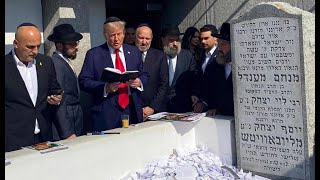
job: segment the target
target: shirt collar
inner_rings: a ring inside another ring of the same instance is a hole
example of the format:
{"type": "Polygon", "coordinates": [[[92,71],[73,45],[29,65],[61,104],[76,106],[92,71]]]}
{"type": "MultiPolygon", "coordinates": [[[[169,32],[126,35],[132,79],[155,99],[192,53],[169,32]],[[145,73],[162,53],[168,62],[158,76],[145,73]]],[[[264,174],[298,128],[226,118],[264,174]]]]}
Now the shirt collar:
{"type": "Polygon", "coordinates": [[[63,54],[59,51],[55,51],[55,53],[56,53],[61,57],[67,62],[68,62],[70,61],[71,60],[63,56],[63,54]]]}
{"type": "MultiPolygon", "coordinates": [[[[109,46],[108,42],[107,45],[109,49],[109,50],[111,53],[115,53],[115,49],[110,46],[109,46]]],[[[123,53],[123,47],[121,44],[121,48],[120,46],[119,51],[123,53]]]]}
{"type": "MultiPolygon", "coordinates": [[[[15,53],[14,49],[13,48],[12,53],[13,57],[15,61],[16,65],[20,65],[21,67],[21,65],[25,66],[25,64],[19,59],[15,53]]],[[[29,63],[36,64],[36,59],[34,59],[34,60],[28,63],[29,66],[29,63]]]]}
{"type": "Polygon", "coordinates": [[[217,46],[214,46],[208,53],[204,53],[207,55],[205,56],[211,56],[214,52],[215,51],[217,46]]]}

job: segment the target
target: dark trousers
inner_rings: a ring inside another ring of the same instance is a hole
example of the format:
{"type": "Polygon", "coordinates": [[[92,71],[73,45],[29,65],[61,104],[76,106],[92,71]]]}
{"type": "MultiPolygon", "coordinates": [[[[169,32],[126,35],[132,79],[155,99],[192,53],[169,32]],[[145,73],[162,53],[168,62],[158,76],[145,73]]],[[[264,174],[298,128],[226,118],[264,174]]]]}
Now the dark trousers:
{"type": "Polygon", "coordinates": [[[43,137],[42,139],[41,133],[37,133],[39,134],[34,134],[34,144],[37,144],[43,142],[43,137]]]}

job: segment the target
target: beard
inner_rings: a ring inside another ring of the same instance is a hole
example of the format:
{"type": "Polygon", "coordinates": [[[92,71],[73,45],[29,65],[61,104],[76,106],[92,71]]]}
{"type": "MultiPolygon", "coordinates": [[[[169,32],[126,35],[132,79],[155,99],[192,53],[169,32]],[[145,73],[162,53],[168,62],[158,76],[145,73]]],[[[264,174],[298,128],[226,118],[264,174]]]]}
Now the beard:
{"type": "Polygon", "coordinates": [[[164,45],[163,49],[164,53],[171,57],[175,57],[176,56],[180,53],[181,49],[181,44],[179,44],[178,43],[177,48],[171,47],[167,45],[164,45]]]}
{"type": "Polygon", "coordinates": [[[230,50],[227,54],[223,54],[225,53],[219,51],[219,54],[217,55],[216,60],[217,64],[222,65],[227,64],[225,63],[231,62],[231,52],[230,50]]]}
{"type": "Polygon", "coordinates": [[[146,46],[139,46],[139,44],[136,44],[136,45],[140,51],[144,52],[148,50],[150,48],[150,44],[146,46]]]}
{"type": "Polygon", "coordinates": [[[76,59],[77,55],[77,53],[76,52],[72,53],[67,50],[69,49],[63,48],[63,53],[62,51],[63,56],[71,60],[72,60],[76,59]]]}

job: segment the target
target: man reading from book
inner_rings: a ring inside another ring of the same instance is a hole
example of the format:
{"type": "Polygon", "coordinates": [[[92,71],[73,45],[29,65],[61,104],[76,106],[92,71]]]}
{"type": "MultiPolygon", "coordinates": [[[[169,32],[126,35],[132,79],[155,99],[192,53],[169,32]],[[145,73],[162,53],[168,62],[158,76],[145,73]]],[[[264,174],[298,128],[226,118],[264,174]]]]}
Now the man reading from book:
{"type": "Polygon", "coordinates": [[[106,43],[97,47],[92,48],[87,52],[82,69],[79,76],[79,84],[81,89],[93,95],[94,97],[94,105],[90,110],[91,114],[91,118],[93,122],[92,126],[94,131],[101,131],[121,127],[121,115],[126,114],[130,115],[130,124],[142,122],[142,104],[141,93],[148,80],[147,73],[142,72],[143,70],[143,63],[141,60],[141,54],[137,47],[125,44],[123,44],[125,33],[125,22],[116,17],[108,17],[104,24],[104,35],[106,39],[106,43]],[[139,71],[139,75],[137,78],[128,80],[124,83],[119,81],[114,82],[106,80],[107,79],[103,74],[108,67],[117,69],[121,72],[130,71],[139,71]]]}

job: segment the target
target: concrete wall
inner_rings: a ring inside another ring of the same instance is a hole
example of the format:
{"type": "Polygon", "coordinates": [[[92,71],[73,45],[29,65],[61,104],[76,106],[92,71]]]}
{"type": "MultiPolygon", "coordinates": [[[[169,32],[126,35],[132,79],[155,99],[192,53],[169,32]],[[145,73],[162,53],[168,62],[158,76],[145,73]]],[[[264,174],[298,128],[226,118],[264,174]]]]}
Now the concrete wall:
{"type": "Polygon", "coordinates": [[[14,39],[15,30],[18,25],[24,22],[31,22],[38,26],[42,34],[42,44],[39,52],[50,56],[55,49],[53,43],[46,40],[47,38],[52,32],[54,26],[63,23],[71,23],[77,31],[83,34],[85,38],[81,42],[79,47],[78,58],[74,61],[76,72],[79,73],[81,69],[86,51],[91,48],[102,44],[106,41],[103,35],[103,23],[105,19],[106,10],[105,5],[105,0],[91,0],[86,8],[82,7],[79,8],[85,11],[77,11],[79,4],[73,7],[72,2],[64,1],[44,1],[44,3],[40,0],[30,0],[26,1],[10,0],[5,0],[5,54],[9,53],[13,48],[12,44],[14,39]],[[87,22],[84,26],[83,20],[87,22]],[[67,12],[72,12],[71,15],[67,12]]]}
{"type": "MultiPolygon", "coordinates": [[[[5,54],[9,53],[13,48],[12,44],[14,39],[14,35],[16,30],[16,27],[22,23],[26,22],[30,22],[34,24],[39,28],[41,32],[43,32],[42,9],[41,0],[30,0],[26,1],[14,0],[5,0],[5,54]]],[[[44,53],[44,49],[43,44],[40,49],[40,53],[44,53]]]]}
{"type": "Polygon", "coordinates": [[[234,142],[234,119],[225,116],[218,118],[205,117],[201,120],[196,122],[168,122],[150,121],[138,124],[138,126],[131,126],[128,128],[117,128],[106,132],[120,132],[120,134],[109,134],[98,136],[81,136],[75,139],[67,139],[59,142],[69,147],[68,149],[44,154],[28,149],[23,149],[5,153],[5,156],[12,164],[5,166],[5,179],[16,180],[34,180],[42,178],[46,180],[63,180],[67,179],[86,180],[94,180],[98,179],[107,180],[118,180],[123,179],[132,173],[144,168],[146,164],[156,160],[166,159],[173,153],[173,149],[195,147],[199,145],[207,147],[209,151],[220,157],[221,161],[229,165],[236,154],[233,148],[234,142]]]}
{"type": "Polygon", "coordinates": [[[89,20],[90,37],[91,41],[91,47],[95,47],[105,43],[105,39],[103,35],[103,24],[106,18],[106,13],[105,0],[90,0],[89,7],[89,15],[90,13],[89,20]]]}
{"type": "MultiPolygon", "coordinates": [[[[206,24],[214,24],[219,28],[223,22],[227,21],[228,22],[232,19],[234,19],[247,12],[253,7],[262,2],[267,2],[263,0],[205,0],[177,0],[173,1],[168,1],[165,7],[164,12],[163,24],[174,24],[179,25],[180,31],[183,32],[189,27],[192,26],[199,28],[206,24]],[[184,7],[180,8],[182,4],[184,7]]],[[[315,0],[283,0],[280,2],[286,2],[294,6],[310,12],[315,13],[315,0]]],[[[276,2],[273,0],[271,0],[271,2],[276,2]]]]}

